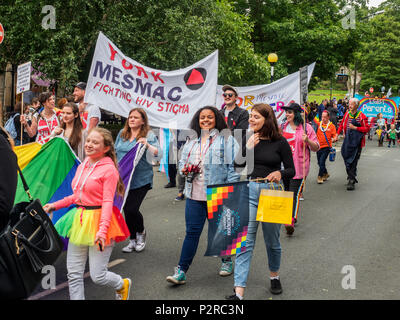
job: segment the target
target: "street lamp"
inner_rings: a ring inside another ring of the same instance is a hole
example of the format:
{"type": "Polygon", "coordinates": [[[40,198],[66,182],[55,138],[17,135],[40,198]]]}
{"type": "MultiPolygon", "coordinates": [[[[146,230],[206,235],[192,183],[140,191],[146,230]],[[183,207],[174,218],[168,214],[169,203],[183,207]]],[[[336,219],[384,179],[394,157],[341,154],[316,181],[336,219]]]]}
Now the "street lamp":
{"type": "Polygon", "coordinates": [[[277,54],[274,53],[270,53],[267,58],[267,59],[271,66],[271,84],[274,80],[274,64],[278,61],[278,57],[277,54]]]}

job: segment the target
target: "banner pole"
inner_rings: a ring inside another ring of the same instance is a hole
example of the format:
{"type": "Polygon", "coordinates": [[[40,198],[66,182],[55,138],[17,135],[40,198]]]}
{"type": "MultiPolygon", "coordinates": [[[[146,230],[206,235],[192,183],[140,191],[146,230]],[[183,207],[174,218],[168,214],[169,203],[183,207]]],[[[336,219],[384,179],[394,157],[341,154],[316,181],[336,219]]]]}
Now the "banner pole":
{"type": "MultiPolygon", "coordinates": [[[[22,97],[21,102],[21,107],[20,120],[23,115],[24,107],[23,93],[22,91],[21,96],[22,94],[21,99],[22,97]]],[[[21,124],[21,129],[20,144],[21,146],[23,143],[23,127],[21,124]]]]}
{"type": "MultiPolygon", "coordinates": [[[[303,146],[303,181],[305,178],[305,163],[306,161],[305,156],[306,144],[304,141],[303,146]]],[[[304,109],[303,116],[303,130],[305,134],[307,134],[306,127],[306,122],[305,111],[304,109]]]]}

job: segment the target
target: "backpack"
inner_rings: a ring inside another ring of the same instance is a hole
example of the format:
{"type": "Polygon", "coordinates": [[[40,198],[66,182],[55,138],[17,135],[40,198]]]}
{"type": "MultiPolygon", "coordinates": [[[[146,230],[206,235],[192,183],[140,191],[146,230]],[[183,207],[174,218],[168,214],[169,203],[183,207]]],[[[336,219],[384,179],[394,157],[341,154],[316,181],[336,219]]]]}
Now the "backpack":
{"type": "Polygon", "coordinates": [[[14,140],[17,136],[17,132],[15,128],[14,122],[14,118],[18,115],[20,114],[18,113],[15,114],[9,118],[5,124],[5,129],[10,135],[14,140]]]}

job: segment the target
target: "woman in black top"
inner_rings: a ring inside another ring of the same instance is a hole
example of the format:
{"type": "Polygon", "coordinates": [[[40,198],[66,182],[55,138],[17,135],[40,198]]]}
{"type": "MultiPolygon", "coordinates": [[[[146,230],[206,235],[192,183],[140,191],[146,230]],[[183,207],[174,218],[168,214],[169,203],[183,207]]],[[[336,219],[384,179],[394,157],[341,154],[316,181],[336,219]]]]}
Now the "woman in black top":
{"type": "Polygon", "coordinates": [[[0,193],[0,233],[8,222],[9,218],[9,214],[13,206],[16,191],[17,183],[17,158],[15,154],[12,149],[12,140],[3,128],[4,127],[0,126],[0,193]]]}
{"type": "MultiPolygon", "coordinates": [[[[237,254],[234,276],[235,295],[225,297],[230,300],[237,300],[243,298],[246,285],[256,238],[257,229],[259,223],[256,219],[259,198],[261,190],[273,188],[278,189],[283,178],[292,178],[295,174],[295,169],[289,144],[286,140],[280,133],[276,118],[272,108],[266,104],[255,104],[252,109],[249,120],[249,129],[255,133],[247,140],[245,151],[243,149],[243,156],[246,156],[246,161],[251,180],[258,179],[265,179],[260,181],[250,181],[249,186],[249,220],[248,231],[246,241],[246,250],[237,254]],[[283,170],[281,165],[283,162],[283,170]]],[[[270,273],[271,285],[270,291],[274,294],[280,294],[282,289],[279,277],[279,272],[281,257],[280,232],[281,224],[267,223],[262,222],[263,235],[266,246],[270,273]]]]}

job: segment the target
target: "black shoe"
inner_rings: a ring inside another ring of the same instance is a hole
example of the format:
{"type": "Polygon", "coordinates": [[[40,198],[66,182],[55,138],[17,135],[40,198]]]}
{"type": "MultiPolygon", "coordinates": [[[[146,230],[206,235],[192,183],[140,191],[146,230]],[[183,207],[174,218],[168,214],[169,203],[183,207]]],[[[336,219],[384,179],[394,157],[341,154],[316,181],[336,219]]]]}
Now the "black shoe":
{"type": "Polygon", "coordinates": [[[185,197],[183,193],[182,194],[178,194],[178,195],[175,199],[175,201],[182,201],[186,198],[185,197]]]}
{"type": "Polygon", "coordinates": [[[228,300],[234,301],[238,301],[243,300],[239,298],[236,294],[236,293],[234,289],[234,293],[233,295],[225,296],[225,299],[228,300]]]}
{"type": "Polygon", "coordinates": [[[355,190],[355,180],[350,179],[347,186],[347,190],[351,190],[349,191],[355,190]]]}
{"type": "Polygon", "coordinates": [[[282,288],[281,283],[279,279],[273,279],[272,281],[271,279],[271,284],[270,291],[271,293],[277,295],[282,293],[282,288]]]}
{"type": "Polygon", "coordinates": [[[170,182],[163,187],[165,188],[172,188],[176,187],[176,184],[170,182]]]}

